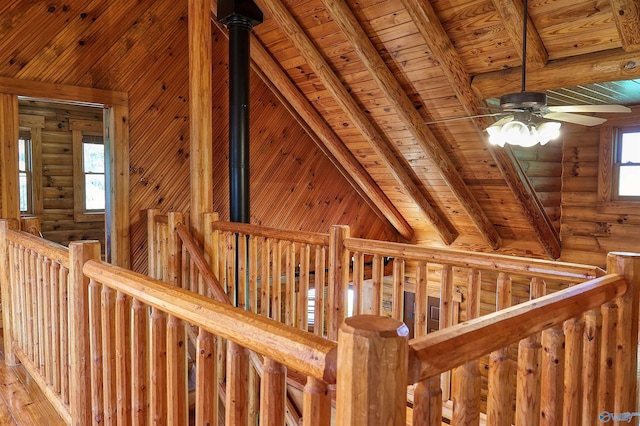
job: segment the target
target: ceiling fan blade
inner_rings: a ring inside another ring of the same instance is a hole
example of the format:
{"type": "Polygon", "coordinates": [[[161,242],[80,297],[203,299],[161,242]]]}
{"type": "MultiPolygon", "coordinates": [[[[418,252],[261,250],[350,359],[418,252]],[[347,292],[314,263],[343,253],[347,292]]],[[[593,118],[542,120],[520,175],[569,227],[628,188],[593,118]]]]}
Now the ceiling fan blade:
{"type": "Polygon", "coordinates": [[[604,123],[607,120],[603,118],[562,112],[551,112],[544,115],[543,114],[543,118],[548,119],[560,121],[567,122],[580,125],[589,126],[593,126],[604,123]]]}
{"type": "Polygon", "coordinates": [[[424,122],[424,124],[434,124],[447,122],[454,121],[471,119],[484,117],[499,116],[505,115],[504,111],[499,113],[492,113],[469,116],[459,117],[437,120],[429,122],[424,122]]]}
{"type": "Polygon", "coordinates": [[[551,106],[547,107],[548,111],[553,112],[571,113],[575,112],[590,113],[620,113],[631,112],[630,108],[620,105],[572,105],[568,106],[551,106]]]}

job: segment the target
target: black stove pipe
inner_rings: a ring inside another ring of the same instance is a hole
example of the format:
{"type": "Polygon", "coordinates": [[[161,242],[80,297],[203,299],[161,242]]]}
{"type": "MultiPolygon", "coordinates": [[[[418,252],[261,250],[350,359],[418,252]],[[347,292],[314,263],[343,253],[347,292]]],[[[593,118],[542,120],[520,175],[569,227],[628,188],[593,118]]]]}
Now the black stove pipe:
{"type": "Polygon", "coordinates": [[[250,196],[249,165],[250,137],[249,105],[250,97],[250,34],[253,27],[262,22],[263,17],[260,9],[251,1],[233,0],[219,0],[218,5],[218,20],[227,26],[229,33],[229,142],[230,222],[250,223],[250,196]]]}

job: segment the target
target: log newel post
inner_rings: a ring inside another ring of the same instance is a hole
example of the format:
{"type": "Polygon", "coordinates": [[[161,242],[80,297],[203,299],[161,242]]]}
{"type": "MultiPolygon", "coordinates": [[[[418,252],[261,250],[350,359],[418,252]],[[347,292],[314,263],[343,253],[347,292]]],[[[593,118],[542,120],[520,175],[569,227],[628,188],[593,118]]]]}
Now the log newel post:
{"type": "Polygon", "coordinates": [[[308,376],[303,395],[303,426],[329,426],[331,423],[331,397],[329,393],[328,386],[323,381],[308,376]]]}
{"type": "MultiPolygon", "coordinates": [[[[629,282],[630,286],[627,292],[615,300],[618,310],[615,352],[615,404],[614,408],[604,407],[601,409],[618,413],[638,411],[637,376],[639,306],[640,300],[640,254],[634,253],[612,252],[607,255],[607,272],[623,275],[629,282]]],[[[638,417],[633,417],[631,424],[638,425],[638,417]]],[[[603,332],[605,327],[603,318],[603,332]]]]}
{"type": "Polygon", "coordinates": [[[406,397],[408,358],[408,328],[400,321],[391,318],[366,315],[347,318],[340,328],[338,335],[338,366],[336,402],[336,422],[337,426],[356,425],[406,425],[406,397]]]}
{"type": "Polygon", "coordinates": [[[346,317],[347,293],[349,278],[349,267],[350,255],[349,250],[344,248],[344,240],[350,237],[350,227],[342,225],[331,226],[329,237],[329,284],[328,289],[329,305],[328,316],[327,337],[332,340],[336,340],[338,335],[338,329],[346,317]]]}
{"type": "Polygon", "coordinates": [[[12,320],[13,313],[12,298],[12,292],[11,271],[10,256],[9,247],[6,234],[8,230],[16,230],[20,227],[17,219],[5,219],[0,221],[0,269],[1,291],[4,349],[5,363],[10,366],[19,362],[13,351],[12,346],[14,339],[13,333],[15,332],[12,320]]]}
{"type": "Polygon", "coordinates": [[[80,426],[91,424],[91,393],[87,390],[91,389],[90,364],[90,343],[88,291],[89,281],[83,274],[83,265],[89,260],[100,260],[100,244],[96,240],[86,242],[70,242],[69,247],[69,292],[68,299],[74,303],[69,303],[69,336],[70,380],[70,408],[72,424],[80,426]]]}

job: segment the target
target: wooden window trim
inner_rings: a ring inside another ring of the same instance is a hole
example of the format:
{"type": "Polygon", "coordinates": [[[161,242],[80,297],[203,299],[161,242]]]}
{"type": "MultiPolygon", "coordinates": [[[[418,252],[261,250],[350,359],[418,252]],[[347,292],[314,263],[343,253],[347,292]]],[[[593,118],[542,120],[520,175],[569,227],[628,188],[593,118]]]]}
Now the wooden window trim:
{"type": "Polygon", "coordinates": [[[614,165],[615,161],[615,146],[617,142],[617,138],[615,128],[610,126],[603,126],[600,130],[599,159],[598,178],[598,191],[596,207],[598,213],[627,214],[640,210],[640,201],[633,200],[616,200],[614,186],[617,182],[614,178],[615,169],[614,165]]]}
{"type": "Polygon", "coordinates": [[[19,114],[19,130],[30,131],[31,149],[31,212],[21,214],[25,216],[43,216],[43,182],[42,159],[42,130],[45,126],[45,120],[44,116],[23,114],[19,114]]]}
{"type": "Polygon", "coordinates": [[[85,184],[83,166],[83,135],[96,135],[103,136],[102,122],[87,120],[70,120],[69,127],[72,133],[73,147],[73,179],[74,211],[74,222],[101,222],[105,220],[105,212],[98,212],[93,213],[85,211],[85,184]]]}

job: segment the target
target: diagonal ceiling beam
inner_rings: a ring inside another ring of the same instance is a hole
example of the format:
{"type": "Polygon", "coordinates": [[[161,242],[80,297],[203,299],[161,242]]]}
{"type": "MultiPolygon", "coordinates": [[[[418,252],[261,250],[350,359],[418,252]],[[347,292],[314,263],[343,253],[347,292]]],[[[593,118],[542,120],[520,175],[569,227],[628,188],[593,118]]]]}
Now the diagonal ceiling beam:
{"type": "MultiPolygon", "coordinates": [[[[402,0],[414,22],[430,47],[435,58],[441,63],[443,72],[456,94],[457,98],[465,109],[468,115],[480,115],[480,101],[476,96],[471,85],[471,80],[459,56],[430,3],[425,0],[402,0]]],[[[509,147],[500,148],[487,144],[490,152],[510,189],[520,204],[522,210],[537,236],[539,241],[546,252],[551,258],[558,258],[561,252],[561,248],[559,236],[552,224],[531,184],[528,180],[517,159],[509,147]]],[[[487,116],[472,120],[480,132],[493,123],[487,116]]]]}
{"type": "MultiPolygon", "coordinates": [[[[537,91],[588,84],[640,78],[640,52],[625,52],[621,49],[612,49],[612,50],[549,61],[547,66],[527,76],[527,82],[528,90],[537,91]]],[[[519,91],[521,68],[511,68],[511,69],[476,75],[473,79],[472,86],[482,99],[498,97],[506,93],[519,91]]]]}
{"type": "Polygon", "coordinates": [[[613,17],[617,27],[622,42],[622,46],[625,51],[631,52],[640,50],[640,6],[637,0],[610,0],[611,8],[613,13],[613,17]]]}
{"type": "MultiPolygon", "coordinates": [[[[501,17],[503,23],[511,41],[522,61],[523,40],[524,3],[520,0],[492,0],[495,8],[501,17]]],[[[548,54],[540,37],[530,17],[527,19],[527,32],[526,36],[527,46],[527,67],[532,70],[544,67],[548,60],[548,54]]]]}
{"type": "Polygon", "coordinates": [[[408,130],[436,165],[441,175],[488,245],[495,249],[499,248],[501,244],[501,239],[497,231],[456,169],[453,163],[430,130],[402,87],[371,42],[364,30],[347,4],[342,0],[322,0],[325,7],[330,14],[333,20],[339,27],[384,94],[386,99],[400,118],[408,130]]]}
{"type": "MultiPolygon", "coordinates": [[[[357,160],[331,128],[310,103],[291,81],[282,69],[269,54],[252,33],[250,50],[253,68],[272,89],[292,115],[324,152],[358,192],[372,209],[389,222],[404,239],[411,240],[414,235],[413,229],[364,168],[357,160]]],[[[227,38],[228,32],[217,20],[215,14],[217,10],[217,2],[213,0],[211,3],[212,21],[227,38]]]]}
{"type": "Polygon", "coordinates": [[[354,99],[349,93],[325,59],[280,0],[274,0],[266,1],[256,1],[263,10],[268,12],[319,79],[370,145],[381,158],[399,184],[401,189],[422,211],[432,224],[442,240],[447,244],[451,244],[457,237],[457,233],[444,217],[436,211],[418,187],[410,173],[410,169],[401,162],[387,142],[383,138],[354,99]]]}

